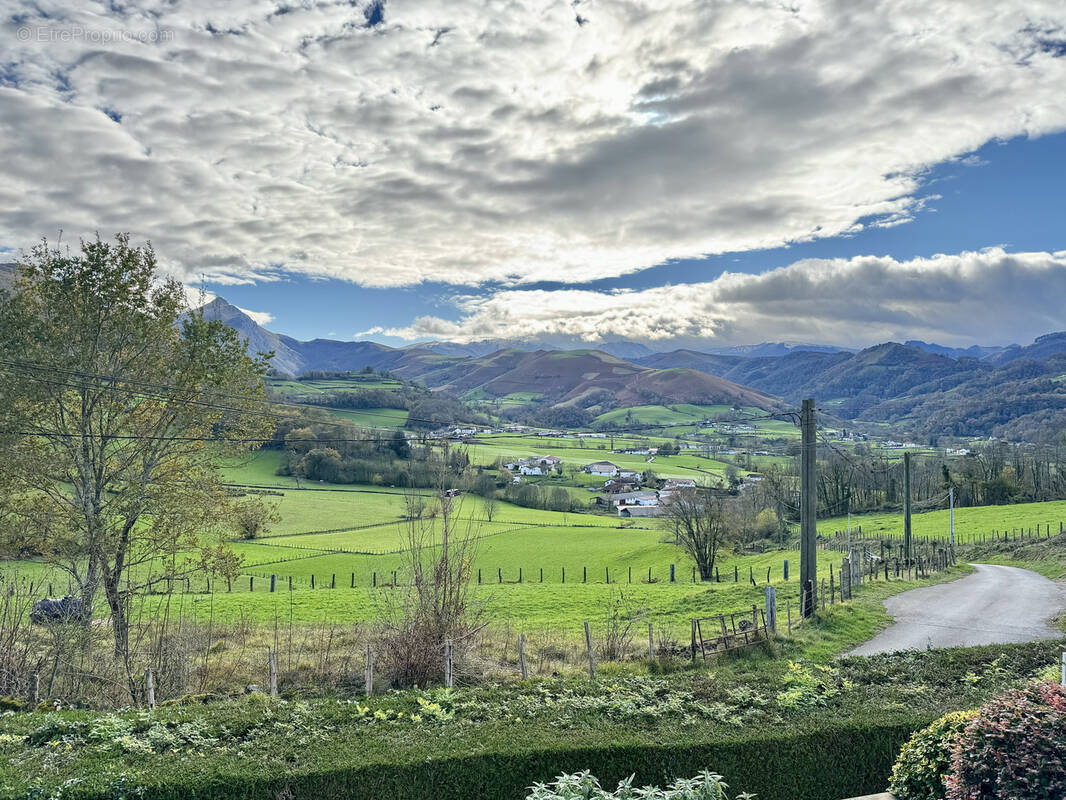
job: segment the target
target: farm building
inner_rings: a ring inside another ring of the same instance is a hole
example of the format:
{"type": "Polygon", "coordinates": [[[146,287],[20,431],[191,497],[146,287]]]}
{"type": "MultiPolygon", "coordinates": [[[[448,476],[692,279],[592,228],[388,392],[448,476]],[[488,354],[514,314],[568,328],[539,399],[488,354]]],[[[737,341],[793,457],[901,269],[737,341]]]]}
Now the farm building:
{"type": "Polygon", "coordinates": [[[667,479],[659,493],[660,499],[665,501],[676,492],[688,489],[694,489],[696,485],[695,480],[691,479],[682,478],[680,479],[667,479]]]}
{"type": "Polygon", "coordinates": [[[619,473],[619,467],[610,462],[602,461],[586,465],[583,469],[584,472],[594,475],[613,477],[619,473]]]}
{"type": "Polygon", "coordinates": [[[632,505],[645,506],[651,506],[658,505],[659,501],[658,493],[653,491],[638,491],[609,495],[612,503],[619,506],[628,506],[632,505]]]}
{"type": "Polygon", "coordinates": [[[662,508],[658,506],[620,506],[618,510],[618,516],[623,518],[638,517],[657,517],[662,516],[663,512],[662,508]]]}

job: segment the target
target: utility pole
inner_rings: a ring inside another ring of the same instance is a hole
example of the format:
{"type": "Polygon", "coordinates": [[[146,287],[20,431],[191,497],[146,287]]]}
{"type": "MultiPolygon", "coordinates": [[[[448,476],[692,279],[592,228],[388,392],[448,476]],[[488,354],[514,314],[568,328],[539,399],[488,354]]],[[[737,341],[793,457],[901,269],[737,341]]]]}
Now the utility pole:
{"type": "Polygon", "coordinates": [[[911,481],[910,452],[904,452],[904,550],[906,563],[910,565],[912,558],[911,504],[911,481]]]}
{"type": "Polygon", "coordinates": [[[801,612],[804,616],[812,616],[816,605],[815,598],[817,578],[816,549],[816,506],[817,502],[816,483],[816,432],[815,403],[814,399],[805,399],[802,404],[800,425],[801,429],[801,486],[800,509],[801,535],[801,560],[800,571],[801,593],[809,588],[810,594],[806,603],[802,603],[801,612]]]}

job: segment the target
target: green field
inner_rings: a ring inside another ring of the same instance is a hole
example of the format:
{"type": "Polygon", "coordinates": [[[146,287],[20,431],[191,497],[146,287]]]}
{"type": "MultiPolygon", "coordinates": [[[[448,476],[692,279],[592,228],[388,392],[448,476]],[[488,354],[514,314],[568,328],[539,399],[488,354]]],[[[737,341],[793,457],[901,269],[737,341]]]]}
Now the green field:
{"type": "Polygon", "coordinates": [[[401,429],[407,424],[408,416],[408,411],[404,409],[380,408],[358,409],[346,409],[326,408],[325,410],[332,415],[340,417],[362,427],[377,428],[394,428],[401,429]]]}
{"type": "MultiPolygon", "coordinates": [[[[668,540],[664,525],[655,519],[621,520],[613,515],[557,512],[524,508],[497,500],[490,515],[483,498],[466,494],[453,502],[456,532],[476,537],[470,573],[482,580],[477,592],[496,623],[577,631],[583,619],[602,617],[607,607],[621,595],[629,605],[681,632],[690,617],[742,609],[761,601],[768,571],[782,601],[798,597],[798,553],[791,551],[745,554],[722,553],[718,569],[722,582],[692,582],[692,561],[668,540]],[[790,582],[783,584],[783,560],[791,561],[790,582]],[[675,582],[670,582],[670,564],[675,565],[675,582]],[[740,580],[734,584],[734,565],[740,580]]],[[[180,600],[198,616],[211,615],[220,620],[270,621],[279,615],[298,623],[364,621],[373,618],[395,570],[399,581],[405,581],[404,551],[408,530],[404,490],[386,487],[318,485],[274,475],[281,453],[263,450],[250,460],[228,464],[224,472],[231,483],[273,486],[282,494],[264,496],[277,506],[281,520],[255,542],[235,541],[230,544],[243,558],[243,575],[226,592],[216,579],[209,596],[203,574],[190,573],[190,593],[180,600]],[[277,576],[279,592],[268,592],[270,574],[277,576]]],[[[556,452],[575,465],[606,458],[622,466],[647,465],[661,474],[692,475],[681,464],[706,461],[687,454],[648,461],[644,457],[613,454],[571,440],[500,437],[502,448],[470,445],[471,455],[495,459],[503,448],[530,454],[556,452]]],[[[1066,517],[1066,501],[1021,505],[956,509],[956,534],[962,538],[1004,529],[1054,526],[1066,517]]],[[[852,524],[867,536],[900,535],[903,520],[900,514],[854,515],[852,524]]],[[[915,537],[944,537],[947,529],[947,510],[913,515],[915,537]]],[[[5,571],[65,585],[66,579],[34,562],[7,563],[5,571]]],[[[828,577],[830,568],[839,566],[840,554],[828,549],[819,555],[819,574],[828,577]]],[[[846,517],[820,521],[823,536],[846,528],[846,517]]],[[[427,497],[427,514],[433,514],[435,499],[427,497]]]]}
{"type": "MultiPolygon", "coordinates": [[[[962,508],[955,508],[955,529],[957,538],[966,543],[976,536],[987,535],[993,530],[1036,529],[1038,524],[1043,532],[1050,523],[1054,532],[1058,531],[1060,521],[1066,521],[1066,501],[1051,501],[1038,503],[962,508]]],[[[861,525],[863,536],[903,535],[903,515],[899,512],[852,515],[851,525],[854,530],[861,525]]],[[[912,514],[912,534],[919,537],[947,538],[949,528],[949,511],[945,509],[912,514]]],[[[821,536],[847,530],[847,517],[837,517],[819,521],[818,529],[821,536]]]]}
{"type": "Polygon", "coordinates": [[[678,424],[689,425],[707,419],[714,419],[717,415],[757,416],[762,414],[761,409],[747,408],[735,413],[730,405],[719,405],[672,404],[668,406],[662,405],[650,405],[616,409],[602,414],[596,418],[595,423],[621,427],[628,425],[660,424],[665,425],[678,424]]]}
{"type": "Polygon", "coordinates": [[[400,389],[404,383],[398,379],[385,378],[375,374],[369,375],[354,375],[342,378],[315,380],[290,380],[274,378],[269,378],[265,381],[269,389],[288,400],[297,400],[302,397],[326,394],[337,391],[356,391],[370,389],[400,389]]]}
{"type": "MultiPolygon", "coordinates": [[[[643,472],[651,470],[660,477],[686,477],[699,479],[701,475],[722,475],[727,464],[692,451],[684,451],[678,455],[664,456],[635,455],[611,452],[611,439],[589,439],[525,436],[491,435],[474,438],[470,444],[463,445],[474,464],[489,465],[501,460],[539,455],[555,455],[562,459],[565,473],[569,476],[572,470],[579,470],[587,464],[598,461],[609,461],[622,469],[643,472]]],[[[615,437],[613,442],[615,449],[632,448],[649,441],[654,447],[656,439],[638,439],[634,437],[615,437]]],[[[602,485],[604,479],[578,472],[570,484],[577,486],[602,485]]]]}

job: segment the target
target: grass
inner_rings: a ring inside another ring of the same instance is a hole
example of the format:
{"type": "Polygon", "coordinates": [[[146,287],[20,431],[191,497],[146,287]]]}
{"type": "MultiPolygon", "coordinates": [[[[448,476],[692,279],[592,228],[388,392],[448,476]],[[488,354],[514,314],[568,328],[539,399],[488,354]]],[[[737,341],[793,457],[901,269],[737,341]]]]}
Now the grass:
{"type": "Polygon", "coordinates": [[[342,378],[301,381],[269,378],[265,381],[271,390],[287,399],[297,399],[302,396],[320,395],[338,391],[356,391],[368,389],[400,389],[404,384],[400,380],[384,378],[378,375],[354,375],[342,378]]]}
{"type": "Polygon", "coordinates": [[[358,426],[377,428],[394,428],[401,429],[407,424],[408,416],[408,411],[404,409],[378,408],[362,409],[346,409],[326,408],[325,410],[330,414],[347,420],[358,426]]]}
{"type": "MultiPolygon", "coordinates": [[[[1066,521],[1066,501],[1050,501],[1010,505],[955,508],[955,528],[957,540],[968,541],[975,537],[989,534],[994,530],[1035,529],[1038,524],[1043,532],[1050,523],[1053,533],[1058,533],[1060,521],[1066,521]]],[[[898,512],[853,515],[851,521],[853,530],[862,525],[863,536],[874,537],[885,535],[901,536],[903,532],[903,514],[898,512]]],[[[912,535],[929,538],[947,538],[949,526],[949,510],[941,509],[912,515],[912,535]]],[[[847,517],[838,517],[818,521],[819,534],[828,535],[847,529],[847,517]]]]}

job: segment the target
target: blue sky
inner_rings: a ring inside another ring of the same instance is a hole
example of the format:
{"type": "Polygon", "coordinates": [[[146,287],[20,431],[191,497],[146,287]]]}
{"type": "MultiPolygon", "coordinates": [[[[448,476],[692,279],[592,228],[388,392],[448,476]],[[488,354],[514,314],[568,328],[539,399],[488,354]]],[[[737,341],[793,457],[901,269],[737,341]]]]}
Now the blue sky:
{"type": "Polygon", "coordinates": [[[257,314],[271,329],[300,338],[361,336],[395,344],[429,338],[464,342],[488,338],[553,343],[630,339],[661,349],[787,341],[859,346],[916,337],[952,345],[1017,343],[1065,326],[1066,246],[1060,235],[1066,140],[1066,6],[1059,0],[877,0],[807,0],[791,4],[737,0],[638,0],[623,4],[553,0],[311,0],[282,8],[271,0],[131,0],[123,3],[15,0],[0,19],[0,251],[14,252],[63,231],[63,241],[127,231],[135,241],[151,240],[166,272],[257,314]]]}
{"type": "MultiPolygon", "coordinates": [[[[1066,133],[1036,138],[1018,137],[1006,142],[990,142],[966,158],[937,165],[924,174],[919,196],[940,195],[910,221],[890,227],[867,227],[857,233],[797,243],[791,246],[676,261],[629,275],[578,284],[542,281],[524,288],[537,289],[581,288],[594,290],[641,289],[665,284],[709,281],[725,271],[758,273],[803,259],[828,259],[867,255],[888,255],[900,260],[1001,246],[1010,252],[1066,250],[1066,197],[1066,133]]],[[[415,317],[430,314],[458,321],[462,314],[448,299],[457,294],[485,295],[502,289],[499,285],[465,286],[431,283],[395,289],[366,288],[347,281],[289,277],[282,282],[240,286],[207,284],[207,288],[239,306],[272,314],[271,329],[300,339],[352,337],[375,326],[402,327],[415,317]]],[[[369,338],[399,347],[409,343],[400,337],[377,334],[369,338]]],[[[981,340],[974,343],[1003,344],[1010,342],[981,340]]]]}

